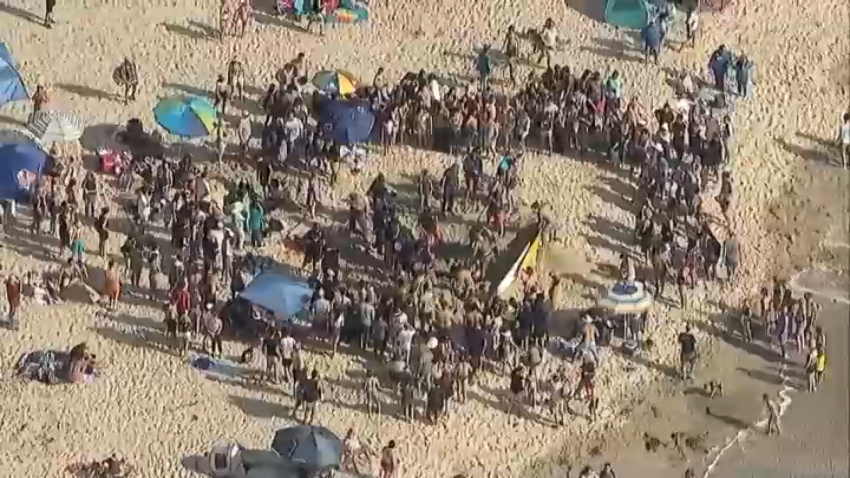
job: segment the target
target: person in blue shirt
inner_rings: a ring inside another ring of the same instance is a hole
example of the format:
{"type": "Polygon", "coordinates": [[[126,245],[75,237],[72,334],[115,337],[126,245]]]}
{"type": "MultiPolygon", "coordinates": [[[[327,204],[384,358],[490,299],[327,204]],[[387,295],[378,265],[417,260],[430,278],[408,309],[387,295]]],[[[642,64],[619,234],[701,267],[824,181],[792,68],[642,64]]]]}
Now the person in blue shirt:
{"type": "Polygon", "coordinates": [[[709,60],[709,67],[715,79],[715,86],[720,92],[725,92],[726,77],[731,61],[731,53],[726,49],[725,45],[720,45],[712,54],[709,60]]]}
{"type": "Polygon", "coordinates": [[[481,93],[485,92],[487,89],[488,83],[492,70],[491,60],[489,56],[490,50],[490,45],[486,44],[482,46],[477,58],[476,69],[480,76],[481,86],[481,93]]]}
{"type": "Polygon", "coordinates": [[[662,33],[660,23],[658,19],[655,19],[641,31],[641,39],[643,43],[645,57],[645,61],[647,61],[651,55],[657,65],[660,53],[662,37],[662,33]]]}

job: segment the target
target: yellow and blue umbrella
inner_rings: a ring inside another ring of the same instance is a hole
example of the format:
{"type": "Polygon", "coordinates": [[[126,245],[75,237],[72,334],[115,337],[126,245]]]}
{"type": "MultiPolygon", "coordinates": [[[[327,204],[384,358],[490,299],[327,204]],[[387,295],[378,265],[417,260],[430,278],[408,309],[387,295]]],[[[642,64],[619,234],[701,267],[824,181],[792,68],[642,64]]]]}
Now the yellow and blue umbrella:
{"type": "Polygon", "coordinates": [[[341,70],[334,71],[321,71],[316,74],[313,79],[313,83],[316,87],[325,92],[331,94],[347,95],[355,92],[359,83],[356,77],[351,73],[341,70]]]}
{"type": "Polygon", "coordinates": [[[153,110],[157,123],[169,133],[184,138],[195,138],[207,136],[213,132],[216,124],[217,112],[213,105],[206,98],[182,96],[166,98],[160,101],[153,110]]]}

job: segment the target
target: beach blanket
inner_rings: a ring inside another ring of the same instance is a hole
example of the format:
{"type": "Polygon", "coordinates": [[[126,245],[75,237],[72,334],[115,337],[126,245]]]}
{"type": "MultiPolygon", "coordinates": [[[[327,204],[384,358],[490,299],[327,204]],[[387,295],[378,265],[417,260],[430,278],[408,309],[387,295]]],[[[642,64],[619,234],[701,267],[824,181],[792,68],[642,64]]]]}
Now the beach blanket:
{"type": "Polygon", "coordinates": [[[251,369],[243,365],[227,359],[218,358],[214,358],[204,354],[195,353],[191,353],[188,358],[189,364],[207,378],[211,380],[229,382],[248,378],[251,369]]]}
{"type": "Polygon", "coordinates": [[[17,363],[16,372],[20,375],[33,380],[48,384],[54,384],[59,382],[67,367],[68,359],[66,352],[46,350],[25,353],[20,357],[17,363]]]}
{"type": "MultiPolygon", "coordinates": [[[[47,384],[54,384],[67,381],[66,375],[69,367],[69,358],[67,352],[51,350],[39,350],[22,354],[17,363],[16,369],[16,373],[21,376],[47,384]]],[[[96,375],[95,370],[91,369],[85,376],[85,383],[91,383],[94,379],[96,375]]]]}

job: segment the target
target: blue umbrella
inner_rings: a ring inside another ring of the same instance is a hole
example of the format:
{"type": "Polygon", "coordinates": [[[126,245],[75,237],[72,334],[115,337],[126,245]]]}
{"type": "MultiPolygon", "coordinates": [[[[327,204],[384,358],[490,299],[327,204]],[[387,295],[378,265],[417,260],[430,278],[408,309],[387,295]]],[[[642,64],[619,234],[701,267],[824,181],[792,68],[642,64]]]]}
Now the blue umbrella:
{"type": "Polygon", "coordinates": [[[339,144],[348,145],[367,142],[371,141],[376,120],[368,104],[356,101],[349,101],[329,100],[321,106],[321,121],[322,127],[330,131],[334,140],[339,144]]]}
{"type": "Polygon", "coordinates": [[[22,77],[16,67],[9,50],[5,43],[0,43],[0,105],[13,101],[27,100],[29,95],[23,83],[22,77]]]}
{"type": "Polygon", "coordinates": [[[47,154],[34,143],[10,143],[8,144],[0,144],[0,199],[12,199],[18,201],[24,201],[28,199],[38,181],[47,162],[47,154]]]}
{"type": "Polygon", "coordinates": [[[171,134],[185,138],[195,138],[208,136],[214,130],[217,114],[215,108],[207,99],[199,97],[170,97],[160,101],[153,110],[155,118],[158,124],[171,134]]]}
{"type": "Polygon", "coordinates": [[[341,463],[343,452],[343,443],[332,431],[320,426],[300,425],[278,430],[275,434],[271,448],[283,457],[304,470],[319,471],[338,468],[341,463]]]}

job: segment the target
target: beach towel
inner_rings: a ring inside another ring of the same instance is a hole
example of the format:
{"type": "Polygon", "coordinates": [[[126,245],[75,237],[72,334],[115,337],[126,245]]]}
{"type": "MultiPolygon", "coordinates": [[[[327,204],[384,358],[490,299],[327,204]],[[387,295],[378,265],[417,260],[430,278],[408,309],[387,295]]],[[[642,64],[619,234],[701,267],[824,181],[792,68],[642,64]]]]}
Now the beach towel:
{"type": "MultiPolygon", "coordinates": [[[[62,351],[46,350],[39,350],[22,354],[17,363],[16,369],[16,373],[21,376],[47,384],[52,385],[66,380],[66,373],[68,366],[68,354],[62,351]]],[[[85,375],[85,383],[89,383],[93,381],[95,377],[95,373],[93,370],[85,375]]]]}
{"type": "Polygon", "coordinates": [[[245,366],[227,359],[218,358],[214,358],[204,354],[195,353],[191,353],[188,358],[189,364],[207,378],[212,380],[230,382],[244,378],[246,378],[250,370],[245,366]]]}

